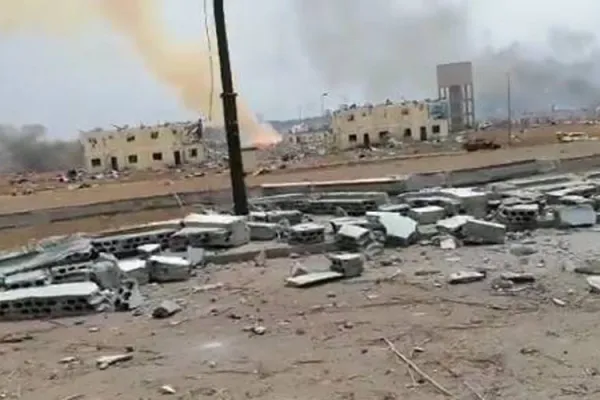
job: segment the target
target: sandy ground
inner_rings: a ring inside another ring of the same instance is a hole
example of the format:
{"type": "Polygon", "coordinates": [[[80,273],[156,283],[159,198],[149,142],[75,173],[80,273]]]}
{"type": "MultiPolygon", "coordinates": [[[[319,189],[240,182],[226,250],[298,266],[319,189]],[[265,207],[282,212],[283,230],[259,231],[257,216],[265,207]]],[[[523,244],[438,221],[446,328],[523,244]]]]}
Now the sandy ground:
{"type": "MultiPolygon", "coordinates": [[[[600,397],[597,336],[600,301],[596,295],[588,294],[583,278],[567,270],[570,264],[594,251],[598,232],[579,232],[570,237],[543,231],[525,242],[539,251],[525,259],[509,255],[507,246],[460,248],[449,253],[426,245],[391,251],[371,263],[363,277],[307,289],[295,289],[282,286],[294,260],[270,260],[265,268],[244,264],[208,268],[186,283],[145,287],[149,300],[145,315],[137,316],[128,313],[91,316],[66,320],[2,324],[2,334],[30,335],[20,343],[1,343],[0,385],[2,398],[27,400],[106,399],[130,400],[166,398],[187,399],[382,399],[430,400],[448,398],[393,354],[382,339],[387,338],[403,354],[457,399],[509,399],[513,400],[592,399],[600,397]],[[531,271],[538,279],[533,285],[513,287],[510,293],[492,290],[490,283],[503,271],[531,271]],[[444,275],[470,266],[488,270],[488,280],[467,285],[447,286],[444,275]],[[162,299],[176,300],[185,306],[183,311],[167,320],[154,320],[149,317],[150,309],[162,299]],[[133,350],[134,359],[102,371],[94,363],[99,356],[123,353],[126,349],[133,350]],[[246,332],[246,327],[266,327],[264,336],[246,332]],[[223,283],[222,289],[203,291],[205,283],[223,283]],[[169,385],[177,392],[171,396],[160,394],[162,386],[169,385]]],[[[295,260],[311,269],[326,268],[322,255],[295,260]]]]}
{"type": "MultiPolygon", "coordinates": [[[[247,186],[254,186],[266,183],[311,180],[321,181],[326,180],[369,178],[417,172],[436,171],[491,165],[510,161],[537,158],[553,159],[595,154],[600,152],[600,141],[584,142],[527,147],[463,154],[421,158],[406,160],[402,159],[362,163],[354,165],[325,167],[309,170],[285,170],[262,176],[248,176],[247,186]]],[[[26,196],[0,196],[0,213],[8,213],[38,209],[69,206],[122,199],[190,191],[223,189],[229,187],[229,174],[221,174],[195,178],[187,178],[174,176],[148,181],[108,184],[90,188],[73,190],[61,189],[36,193],[26,196]]]]}

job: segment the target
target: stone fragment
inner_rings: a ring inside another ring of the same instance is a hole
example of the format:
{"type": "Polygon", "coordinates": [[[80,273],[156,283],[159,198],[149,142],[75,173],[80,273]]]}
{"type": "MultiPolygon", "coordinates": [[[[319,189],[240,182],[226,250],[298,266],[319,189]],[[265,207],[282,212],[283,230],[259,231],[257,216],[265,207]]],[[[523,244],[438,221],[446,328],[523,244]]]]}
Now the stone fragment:
{"type": "Polygon", "coordinates": [[[596,213],[592,206],[588,204],[583,204],[581,205],[565,206],[557,208],[556,213],[557,224],[559,228],[572,228],[593,226],[596,222],[596,213]]]}
{"type": "Polygon", "coordinates": [[[448,278],[448,284],[461,284],[470,283],[483,280],[486,276],[486,274],[482,272],[474,271],[461,271],[454,273],[450,274],[448,278]]]}
{"type": "Polygon", "coordinates": [[[510,281],[514,283],[531,283],[535,281],[535,277],[533,274],[524,272],[519,273],[511,272],[506,272],[501,274],[501,278],[504,280],[510,281]]]}
{"type": "Polygon", "coordinates": [[[315,272],[302,275],[294,277],[286,278],[286,284],[293,287],[306,287],[344,278],[344,276],[342,273],[331,271],[326,271],[322,272],[315,272]]]}
{"type": "Polygon", "coordinates": [[[588,276],[586,279],[588,284],[590,287],[590,291],[594,293],[600,293],[600,276],[588,276]]]}
{"type": "Polygon", "coordinates": [[[120,354],[103,356],[97,358],[96,363],[97,367],[102,370],[106,369],[110,366],[133,359],[133,353],[129,352],[129,353],[120,354]]]}
{"type": "Polygon", "coordinates": [[[163,300],[152,312],[152,317],[156,319],[164,319],[172,316],[180,312],[183,308],[173,301],[167,300],[163,300]]]}
{"type": "Polygon", "coordinates": [[[538,252],[539,251],[535,248],[531,246],[520,244],[515,244],[510,246],[510,250],[509,250],[512,255],[519,257],[523,257],[532,255],[538,252]]]}

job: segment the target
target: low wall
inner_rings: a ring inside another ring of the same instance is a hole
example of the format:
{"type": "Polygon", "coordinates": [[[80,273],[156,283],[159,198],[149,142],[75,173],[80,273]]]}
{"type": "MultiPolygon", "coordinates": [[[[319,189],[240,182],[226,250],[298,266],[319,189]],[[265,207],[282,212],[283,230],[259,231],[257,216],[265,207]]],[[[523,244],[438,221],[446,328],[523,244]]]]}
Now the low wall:
{"type": "MultiPolygon", "coordinates": [[[[259,187],[249,188],[249,195],[253,197],[261,195],[266,196],[278,194],[347,191],[380,191],[395,195],[408,190],[415,190],[435,186],[471,186],[547,173],[570,172],[582,171],[600,167],[600,155],[559,160],[527,160],[479,168],[473,168],[422,174],[415,174],[405,177],[394,177],[322,182],[295,182],[275,184],[266,184],[259,187]]],[[[184,205],[201,204],[232,204],[230,189],[217,191],[201,191],[139,198],[71,207],[56,208],[11,214],[0,215],[0,230],[39,225],[54,222],[72,220],[97,216],[136,212],[146,210],[176,208],[180,206],[180,200],[184,205]]]]}

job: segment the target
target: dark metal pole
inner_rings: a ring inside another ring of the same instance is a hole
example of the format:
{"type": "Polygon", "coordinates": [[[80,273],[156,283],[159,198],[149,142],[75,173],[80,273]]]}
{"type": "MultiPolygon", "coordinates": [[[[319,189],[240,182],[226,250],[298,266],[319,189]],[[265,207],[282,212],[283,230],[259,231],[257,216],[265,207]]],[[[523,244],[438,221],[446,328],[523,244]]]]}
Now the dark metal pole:
{"type": "Polygon", "coordinates": [[[244,175],[239,128],[238,122],[236,100],[237,93],[234,92],[230,63],[227,34],[226,29],[223,0],[214,0],[213,6],[219,58],[220,62],[220,68],[223,91],[221,95],[223,103],[224,122],[227,138],[231,182],[234,205],[234,211],[236,215],[248,215],[249,211],[244,175]]]}
{"type": "Polygon", "coordinates": [[[512,141],[512,115],[511,92],[511,78],[510,71],[507,75],[507,109],[508,107],[507,113],[508,123],[507,132],[508,138],[507,145],[511,147],[512,141]]]}

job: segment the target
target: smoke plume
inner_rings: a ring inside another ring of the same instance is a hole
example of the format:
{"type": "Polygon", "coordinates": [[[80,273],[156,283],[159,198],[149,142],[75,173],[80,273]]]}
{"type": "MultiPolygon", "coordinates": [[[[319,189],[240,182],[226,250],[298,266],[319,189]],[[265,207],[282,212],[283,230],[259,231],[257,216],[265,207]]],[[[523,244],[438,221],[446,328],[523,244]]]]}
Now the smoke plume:
{"type": "Polygon", "coordinates": [[[79,141],[64,141],[50,140],[46,138],[46,128],[40,125],[34,124],[17,127],[6,125],[0,125],[0,172],[44,172],[71,169],[83,165],[83,152],[79,141]]]}
{"type": "Polygon", "coordinates": [[[474,65],[474,83],[476,94],[476,112],[481,117],[501,111],[506,112],[507,74],[511,75],[513,108],[520,111],[548,111],[553,104],[577,107],[595,106],[600,99],[600,84],[596,77],[600,69],[600,48],[594,34],[553,28],[547,35],[548,54],[544,56],[537,55],[523,43],[514,43],[504,48],[492,48],[481,42],[486,36],[474,31],[470,10],[479,5],[465,0],[460,1],[426,0],[411,6],[408,2],[392,0],[365,1],[359,0],[293,0],[295,12],[298,17],[298,33],[304,50],[313,67],[331,89],[340,91],[358,89],[365,98],[376,99],[407,97],[437,97],[435,70],[436,64],[460,61],[472,61],[474,65]]]}
{"type": "MultiPolygon", "coordinates": [[[[213,64],[211,69],[211,58],[205,44],[200,42],[186,43],[179,43],[168,33],[161,17],[160,7],[161,3],[155,0],[79,0],[75,1],[61,0],[0,0],[0,28],[6,32],[16,32],[20,30],[42,30],[46,33],[62,34],[66,39],[71,35],[84,33],[90,22],[100,19],[106,20],[115,31],[129,39],[133,47],[156,78],[173,89],[187,108],[212,118],[212,124],[223,126],[223,115],[220,97],[221,89],[217,54],[212,55],[213,64]]],[[[245,103],[238,99],[238,116],[241,129],[247,140],[255,144],[269,144],[279,140],[279,135],[269,126],[260,124],[245,103]]]]}

